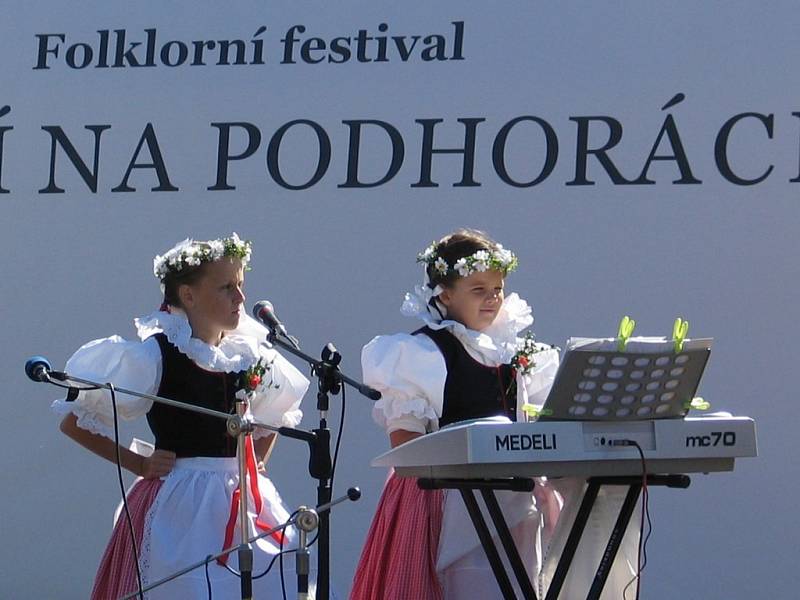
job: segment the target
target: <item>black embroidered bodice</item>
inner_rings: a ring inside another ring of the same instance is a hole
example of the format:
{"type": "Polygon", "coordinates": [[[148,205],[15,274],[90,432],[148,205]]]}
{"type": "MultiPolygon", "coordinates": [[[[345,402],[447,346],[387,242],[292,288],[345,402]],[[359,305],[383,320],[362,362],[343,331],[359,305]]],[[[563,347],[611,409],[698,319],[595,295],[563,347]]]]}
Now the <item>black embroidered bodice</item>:
{"type": "MultiPolygon", "coordinates": [[[[236,439],[227,434],[225,420],[188,411],[155,402],[147,415],[148,423],[154,435],[156,448],[175,452],[178,458],[195,457],[234,457],[236,453],[236,439]]],[[[168,341],[163,332],[154,335],[160,347],[162,358],[162,374],[158,392],[159,396],[227,413],[235,412],[235,395],[240,373],[225,373],[208,371],[200,367],[168,341]]]]}
{"type": "Polygon", "coordinates": [[[444,357],[447,369],[442,414],[439,423],[440,427],[455,422],[490,416],[506,416],[516,422],[516,397],[511,397],[513,374],[512,367],[506,363],[495,367],[483,365],[470,356],[461,343],[446,329],[434,330],[426,326],[414,332],[413,335],[424,334],[432,339],[444,357]]]}

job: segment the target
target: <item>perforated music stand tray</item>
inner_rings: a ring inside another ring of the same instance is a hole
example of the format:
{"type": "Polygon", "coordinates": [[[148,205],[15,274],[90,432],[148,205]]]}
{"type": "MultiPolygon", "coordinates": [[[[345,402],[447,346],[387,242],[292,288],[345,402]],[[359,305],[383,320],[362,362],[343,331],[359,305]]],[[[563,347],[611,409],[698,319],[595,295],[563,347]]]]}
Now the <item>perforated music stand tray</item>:
{"type": "Polygon", "coordinates": [[[675,353],[673,342],[662,338],[640,338],[630,338],[624,351],[617,350],[617,339],[571,338],[552,387],[538,420],[625,421],[670,418],[683,418],[689,410],[689,403],[694,397],[710,353],[712,339],[684,340],[682,351],[675,353]]]}

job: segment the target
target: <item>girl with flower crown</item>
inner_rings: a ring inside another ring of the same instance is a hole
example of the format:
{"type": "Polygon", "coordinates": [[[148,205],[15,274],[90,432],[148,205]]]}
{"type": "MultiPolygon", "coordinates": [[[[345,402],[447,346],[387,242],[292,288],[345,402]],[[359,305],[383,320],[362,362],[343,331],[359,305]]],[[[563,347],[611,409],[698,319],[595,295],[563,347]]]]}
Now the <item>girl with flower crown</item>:
{"type": "MultiPolygon", "coordinates": [[[[128,341],[116,336],[85,343],[68,361],[65,369],[73,375],[229,413],[234,413],[236,400],[246,400],[249,414],[257,421],[274,426],[297,426],[302,415],[298,405],[309,384],[306,378],[276,351],[263,345],[267,331],[243,312],[243,281],[252,245],[233,234],[230,238],[201,242],[187,239],[154,260],[154,272],[161,282],[165,300],[160,310],[134,321],[141,341],[128,341]]],[[[119,417],[130,419],[146,415],[155,439],[155,450],[139,453],[120,447],[121,466],[139,477],[127,497],[133,523],[142,581],[145,586],[239,542],[237,441],[226,433],[226,421],[120,393],[116,399],[119,417]]],[[[116,463],[112,406],[107,390],[82,391],[74,402],[56,401],[53,408],[63,415],[61,430],[89,450],[116,463]]],[[[252,534],[285,521],[289,516],[272,482],[255,465],[262,467],[272,449],[275,435],[257,429],[248,445],[249,501],[252,534]]],[[[137,574],[128,525],[124,516],[119,518],[99,568],[92,593],[93,600],[116,598],[137,590],[137,574]]],[[[210,596],[202,567],[148,593],[147,599],[202,598],[210,596]]],[[[238,568],[235,552],[226,560],[209,565],[208,575],[214,599],[241,598],[239,579],[224,567],[238,568]]],[[[254,543],[254,575],[264,570],[280,549],[281,536],[277,534],[254,543]]],[[[253,582],[258,598],[282,597],[277,561],[268,576],[253,582]]],[[[290,571],[285,577],[289,594],[296,579],[290,571]]],[[[287,529],[285,544],[290,545],[294,532],[287,529]]],[[[285,568],[291,570],[294,561],[286,561],[285,568]]]]}
{"type": "MultiPolygon", "coordinates": [[[[382,398],[374,405],[373,417],[387,432],[393,447],[455,422],[484,417],[505,417],[514,421],[526,420],[525,412],[543,405],[558,369],[558,350],[519,334],[533,323],[530,306],[515,293],[505,294],[505,276],[517,266],[517,257],[480,231],[459,230],[434,243],[417,257],[425,266],[425,282],[405,297],[402,313],[420,318],[425,325],[412,334],[377,336],[361,352],[364,381],[382,392],[382,398]]],[[[352,600],[387,600],[498,599],[503,597],[458,493],[419,490],[415,478],[399,478],[392,472],[389,476],[356,571],[351,596],[352,600]]],[[[582,481],[568,478],[554,484],[538,478],[533,493],[497,492],[498,500],[539,599],[543,598],[555,561],[545,556],[555,537],[565,538],[568,529],[559,517],[566,500],[571,508],[582,491],[582,481]]],[[[562,591],[562,598],[580,597],[569,592],[569,582],[562,591]]]]}

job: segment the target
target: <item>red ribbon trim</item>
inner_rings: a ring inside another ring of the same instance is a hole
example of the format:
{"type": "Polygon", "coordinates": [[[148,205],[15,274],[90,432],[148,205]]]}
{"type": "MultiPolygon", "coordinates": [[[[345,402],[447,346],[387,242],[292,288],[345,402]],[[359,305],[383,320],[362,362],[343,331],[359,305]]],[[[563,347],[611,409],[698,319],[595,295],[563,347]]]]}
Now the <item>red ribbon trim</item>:
{"type": "MultiPolygon", "coordinates": [[[[252,437],[248,435],[245,440],[246,471],[247,471],[245,484],[253,499],[256,516],[255,521],[255,526],[262,531],[266,531],[274,527],[261,519],[261,514],[263,503],[258,484],[258,476],[252,437]]],[[[230,516],[226,525],[223,549],[228,548],[232,543],[238,517],[240,490],[238,486],[232,493],[230,516]]],[[[284,540],[283,531],[275,531],[270,536],[279,544],[283,544],[284,540]]],[[[223,566],[227,565],[228,554],[217,559],[217,563],[223,566]]]]}

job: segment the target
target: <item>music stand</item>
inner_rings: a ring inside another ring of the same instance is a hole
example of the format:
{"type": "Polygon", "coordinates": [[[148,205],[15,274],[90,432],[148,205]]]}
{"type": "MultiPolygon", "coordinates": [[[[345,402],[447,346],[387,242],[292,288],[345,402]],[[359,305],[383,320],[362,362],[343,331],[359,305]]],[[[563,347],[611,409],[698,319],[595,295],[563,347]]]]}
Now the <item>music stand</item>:
{"type": "Polygon", "coordinates": [[[627,421],[685,417],[696,392],[710,353],[711,339],[684,340],[681,351],[676,353],[673,342],[660,338],[630,338],[624,350],[619,350],[615,339],[574,338],[567,341],[567,349],[538,420],[627,421]]]}

